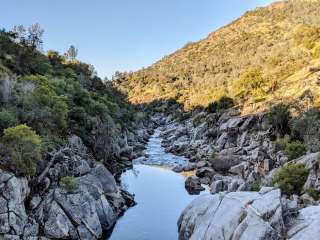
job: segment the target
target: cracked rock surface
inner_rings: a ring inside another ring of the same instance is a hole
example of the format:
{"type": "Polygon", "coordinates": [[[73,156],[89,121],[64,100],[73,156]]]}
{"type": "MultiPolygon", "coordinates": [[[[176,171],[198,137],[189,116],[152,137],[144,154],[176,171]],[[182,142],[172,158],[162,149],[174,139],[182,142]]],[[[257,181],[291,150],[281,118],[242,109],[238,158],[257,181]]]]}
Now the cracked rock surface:
{"type": "Polygon", "coordinates": [[[280,190],[269,188],[262,188],[260,192],[234,192],[225,194],[205,195],[201,196],[192,202],[183,212],[178,222],[179,234],[179,239],[182,240],[190,239],[194,240],[199,239],[205,240],[220,239],[245,240],[268,239],[282,239],[284,231],[284,225],[282,215],[281,195],[280,190]]]}
{"type": "Polygon", "coordinates": [[[104,165],[95,161],[87,155],[86,150],[80,139],[76,139],[77,145],[71,144],[61,150],[52,163],[48,163],[49,168],[41,182],[37,183],[22,177],[21,179],[10,173],[0,170],[0,239],[24,239],[28,240],[53,239],[100,239],[104,233],[111,230],[119,216],[128,208],[128,204],[132,201],[131,196],[124,192],[117,184],[112,174],[108,171],[104,165]],[[77,188],[71,191],[61,185],[60,181],[63,176],[73,176],[74,180],[77,184],[77,188]]]}

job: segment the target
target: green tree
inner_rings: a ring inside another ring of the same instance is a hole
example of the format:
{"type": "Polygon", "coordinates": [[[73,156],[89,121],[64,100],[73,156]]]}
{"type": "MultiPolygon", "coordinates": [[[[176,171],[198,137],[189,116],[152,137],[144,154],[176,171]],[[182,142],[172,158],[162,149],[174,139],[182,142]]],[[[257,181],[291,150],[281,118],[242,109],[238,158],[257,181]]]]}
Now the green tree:
{"type": "Polygon", "coordinates": [[[41,146],[42,142],[40,136],[35,133],[29,126],[24,124],[14,127],[5,129],[3,139],[2,139],[5,150],[8,155],[10,160],[9,164],[11,168],[17,172],[15,173],[20,173],[26,176],[34,176],[36,172],[36,168],[37,164],[41,157],[41,146]]]}
{"type": "Polygon", "coordinates": [[[270,122],[277,132],[283,135],[289,132],[290,130],[289,123],[291,119],[291,114],[289,110],[289,106],[284,104],[280,104],[273,106],[270,110],[267,116],[268,121],[270,122]]]}

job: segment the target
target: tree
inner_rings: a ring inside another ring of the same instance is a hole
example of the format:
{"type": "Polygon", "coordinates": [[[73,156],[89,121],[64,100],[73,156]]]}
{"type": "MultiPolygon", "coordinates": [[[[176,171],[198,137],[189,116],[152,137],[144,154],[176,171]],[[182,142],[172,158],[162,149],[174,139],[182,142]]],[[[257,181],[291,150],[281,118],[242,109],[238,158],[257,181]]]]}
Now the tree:
{"type": "Polygon", "coordinates": [[[20,173],[26,176],[34,176],[36,172],[36,168],[37,164],[41,157],[41,144],[42,144],[40,136],[28,126],[24,124],[15,127],[4,129],[3,144],[6,152],[10,160],[9,166],[18,173],[20,173]]]}
{"type": "Polygon", "coordinates": [[[24,44],[26,43],[26,30],[24,26],[22,25],[18,25],[13,27],[12,31],[15,35],[16,38],[19,43],[24,44]]]}
{"type": "Polygon", "coordinates": [[[66,54],[67,58],[72,62],[74,62],[75,61],[78,54],[78,49],[76,49],[74,45],[71,45],[68,50],[66,54]]]}
{"type": "Polygon", "coordinates": [[[28,40],[28,45],[32,47],[34,49],[41,48],[43,41],[42,43],[42,38],[44,31],[41,27],[39,23],[34,23],[36,24],[32,24],[28,29],[28,37],[27,42],[28,40]]]}
{"type": "Polygon", "coordinates": [[[277,132],[281,134],[281,136],[282,136],[290,132],[290,128],[289,123],[291,119],[291,114],[289,110],[289,106],[285,104],[281,103],[279,104],[271,107],[271,108],[267,116],[267,118],[270,124],[274,127],[277,132]]]}

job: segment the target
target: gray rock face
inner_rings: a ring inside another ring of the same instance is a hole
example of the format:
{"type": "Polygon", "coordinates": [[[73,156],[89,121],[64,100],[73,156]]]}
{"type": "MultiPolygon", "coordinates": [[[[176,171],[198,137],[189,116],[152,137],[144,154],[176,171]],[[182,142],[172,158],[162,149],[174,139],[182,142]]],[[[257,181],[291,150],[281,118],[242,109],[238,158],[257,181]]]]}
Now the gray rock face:
{"type": "Polygon", "coordinates": [[[85,147],[77,136],[73,136],[69,141],[68,145],[60,151],[58,157],[49,166],[48,171],[44,171],[46,174],[39,184],[37,194],[30,192],[29,184],[26,178],[18,178],[11,174],[0,170],[0,239],[20,239],[20,235],[29,240],[48,239],[100,239],[104,231],[110,230],[114,225],[119,215],[127,208],[126,204],[130,197],[127,192],[125,197],[122,195],[122,191],[117,185],[113,176],[103,165],[88,158],[85,147]],[[67,188],[62,187],[61,180],[63,176],[73,176],[77,185],[76,189],[71,190],[67,188]],[[26,200],[30,197],[30,201],[26,200]]]}
{"type": "Polygon", "coordinates": [[[320,221],[320,206],[310,206],[299,211],[299,215],[298,216],[294,221],[293,225],[289,230],[287,234],[288,235],[288,239],[293,240],[303,240],[320,239],[320,227],[319,229],[320,221]]]}
{"type": "Polygon", "coordinates": [[[212,166],[215,170],[220,171],[227,171],[232,167],[237,165],[241,163],[241,159],[236,155],[220,155],[215,158],[217,159],[212,160],[211,163],[212,166]]]}
{"type": "Polygon", "coordinates": [[[27,180],[23,178],[17,178],[13,175],[2,171],[0,171],[0,234],[9,234],[12,229],[16,235],[22,235],[24,231],[24,228],[27,223],[28,219],[24,203],[30,191],[27,180]]]}
{"type": "Polygon", "coordinates": [[[282,210],[280,189],[264,188],[259,192],[236,192],[225,194],[203,195],[194,200],[183,212],[178,221],[179,239],[184,240],[190,239],[195,240],[229,239],[236,240],[250,240],[263,239],[267,240],[274,239],[282,239],[284,232],[284,226],[282,218],[282,210]]]}

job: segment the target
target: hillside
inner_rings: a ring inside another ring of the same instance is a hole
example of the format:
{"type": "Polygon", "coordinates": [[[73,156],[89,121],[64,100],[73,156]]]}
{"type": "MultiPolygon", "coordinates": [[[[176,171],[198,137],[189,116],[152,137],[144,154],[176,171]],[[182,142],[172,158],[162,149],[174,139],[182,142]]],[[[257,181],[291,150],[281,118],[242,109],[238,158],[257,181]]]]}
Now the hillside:
{"type": "Polygon", "coordinates": [[[11,31],[1,30],[0,35],[0,139],[6,129],[25,124],[41,137],[43,154],[64,144],[70,135],[78,135],[97,159],[103,161],[108,165],[114,160],[118,160],[120,148],[123,144],[123,133],[133,128],[135,115],[134,109],[125,101],[123,96],[108,82],[104,82],[95,75],[94,68],[90,65],[79,61],[66,55],[62,55],[55,51],[50,51],[45,55],[41,49],[41,36],[43,32],[39,25],[33,25],[34,31],[27,33],[22,25],[11,31]]]}
{"type": "Polygon", "coordinates": [[[228,25],[212,33],[206,38],[198,42],[188,44],[181,49],[170,55],[165,57],[150,67],[133,73],[124,73],[116,76],[118,89],[128,94],[129,100],[134,103],[147,103],[155,100],[173,98],[184,104],[187,109],[199,106],[205,106],[225,95],[234,99],[247,112],[263,109],[271,102],[283,101],[304,100],[309,104],[319,101],[319,79],[318,66],[320,66],[320,1],[291,0],[275,3],[267,7],[260,8],[247,12],[240,18],[228,25]]]}

